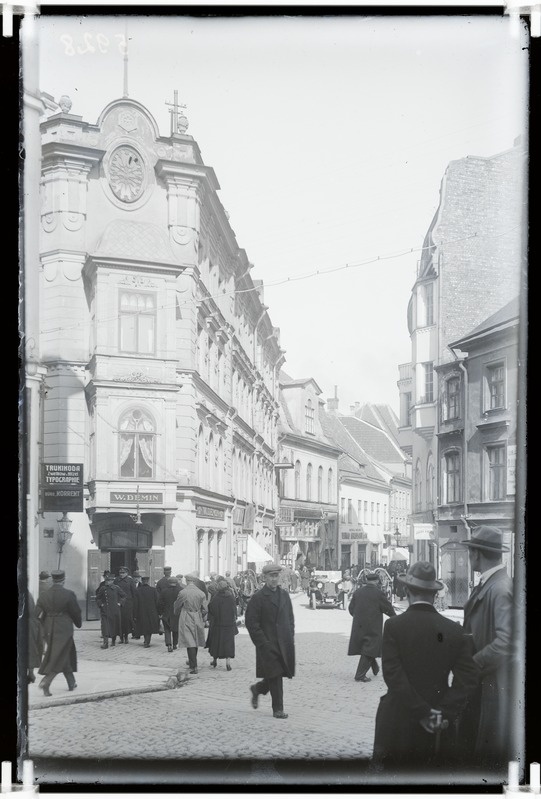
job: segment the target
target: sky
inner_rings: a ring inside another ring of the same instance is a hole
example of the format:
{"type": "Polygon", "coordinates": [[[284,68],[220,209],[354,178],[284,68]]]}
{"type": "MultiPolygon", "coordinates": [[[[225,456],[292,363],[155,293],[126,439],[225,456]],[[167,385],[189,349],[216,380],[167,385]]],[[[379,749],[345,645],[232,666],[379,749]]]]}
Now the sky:
{"type": "MultiPolygon", "coordinates": [[[[424,237],[438,206],[441,181],[450,161],[471,155],[487,157],[509,149],[518,135],[527,137],[528,45],[526,32],[514,38],[508,16],[498,15],[403,16],[398,8],[395,15],[357,16],[190,17],[180,14],[128,16],[128,94],[152,113],[163,136],[170,135],[168,103],[177,89],[190,125],[187,132],[198,142],[204,162],[215,170],[220,186],[219,194],[239,243],[253,264],[252,279],[265,281],[264,299],[286,354],[285,371],[294,378],[315,377],[325,399],[337,392],[342,413],[356,402],[388,403],[398,412],[398,365],[412,359],[406,314],[424,237]]],[[[123,95],[124,65],[122,46],[127,17],[110,15],[68,16],[39,16],[40,88],[58,100],[62,94],[72,98],[71,112],[94,124],[105,105],[123,95]]]]}

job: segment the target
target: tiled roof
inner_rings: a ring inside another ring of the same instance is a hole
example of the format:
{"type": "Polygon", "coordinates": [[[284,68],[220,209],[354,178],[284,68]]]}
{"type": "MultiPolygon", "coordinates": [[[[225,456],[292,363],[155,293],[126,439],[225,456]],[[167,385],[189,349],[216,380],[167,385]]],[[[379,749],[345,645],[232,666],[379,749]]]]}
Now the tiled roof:
{"type": "Polygon", "coordinates": [[[384,404],[375,404],[365,403],[361,408],[359,412],[355,414],[356,417],[384,430],[391,435],[397,445],[400,446],[398,431],[398,419],[391,406],[384,404]]]}
{"type": "Polygon", "coordinates": [[[365,450],[368,455],[376,461],[382,464],[397,463],[407,460],[407,456],[399,449],[398,445],[394,445],[386,434],[381,428],[377,428],[355,417],[347,416],[338,417],[340,422],[360,446],[365,450]]]}
{"type": "Polygon", "coordinates": [[[353,463],[360,464],[365,467],[361,471],[365,476],[377,481],[384,482],[381,476],[373,466],[366,454],[356,441],[352,438],[340,423],[341,419],[334,416],[323,411],[320,414],[320,419],[324,433],[332,442],[346,454],[353,463]]]}

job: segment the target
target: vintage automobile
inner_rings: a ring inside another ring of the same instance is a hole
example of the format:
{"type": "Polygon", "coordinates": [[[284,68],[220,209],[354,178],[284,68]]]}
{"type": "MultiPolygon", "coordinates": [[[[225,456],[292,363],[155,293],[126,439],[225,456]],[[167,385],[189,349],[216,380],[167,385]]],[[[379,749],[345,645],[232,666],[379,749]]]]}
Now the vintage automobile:
{"type": "Polygon", "coordinates": [[[322,609],[343,608],[344,606],[342,593],[339,585],[343,579],[340,571],[320,571],[317,570],[312,573],[309,589],[310,605],[311,609],[322,609]]]}

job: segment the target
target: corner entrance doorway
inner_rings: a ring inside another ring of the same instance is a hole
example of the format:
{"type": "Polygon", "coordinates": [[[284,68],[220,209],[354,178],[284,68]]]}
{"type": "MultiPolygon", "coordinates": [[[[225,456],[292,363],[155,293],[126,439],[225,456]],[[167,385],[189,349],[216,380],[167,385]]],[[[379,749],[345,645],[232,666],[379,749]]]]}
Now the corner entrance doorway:
{"type": "Polygon", "coordinates": [[[125,566],[128,570],[130,575],[133,575],[133,572],[139,570],[140,566],[137,551],[133,549],[126,549],[122,550],[110,550],[110,569],[116,577],[117,576],[120,568],[125,566]]]}

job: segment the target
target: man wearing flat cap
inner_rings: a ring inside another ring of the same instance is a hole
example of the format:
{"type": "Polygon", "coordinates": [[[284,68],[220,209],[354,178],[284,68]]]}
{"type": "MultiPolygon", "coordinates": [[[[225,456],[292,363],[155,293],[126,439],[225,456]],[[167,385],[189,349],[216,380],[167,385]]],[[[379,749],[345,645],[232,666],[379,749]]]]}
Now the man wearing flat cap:
{"type": "Polygon", "coordinates": [[[77,687],[74,674],[77,670],[77,655],[73,637],[74,625],[80,629],[82,622],[81,611],[74,592],[64,587],[65,577],[65,572],[60,570],[51,571],[52,587],[39,598],[36,604],[36,612],[42,621],[47,648],[39,669],[39,674],[45,675],[39,684],[45,696],[51,696],[50,685],[58,673],[63,673],[70,691],[77,687]]]}
{"type": "Polygon", "coordinates": [[[405,586],[409,606],[405,612],[387,620],[383,631],[382,654],[382,672],[388,691],[380,700],[376,716],[373,762],[377,767],[428,767],[450,762],[455,753],[454,748],[454,724],[478,682],[478,670],[472,658],[470,642],[459,624],[441,615],[434,607],[435,596],[443,584],[436,579],[434,567],[428,562],[421,561],[411,565],[405,576],[400,578],[405,586]],[[449,679],[451,672],[453,676],[451,685],[449,679]]]}
{"type": "Polygon", "coordinates": [[[483,762],[504,767],[511,758],[509,751],[509,734],[511,723],[509,696],[511,688],[510,671],[514,651],[512,630],[513,612],[513,584],[502,561],[502,553],[510,550],[503,545],[501,529],[490,526],[481,526],[475,529],[470,539],[462,542],[468,549],[470,565],[474,572],[480,573],[480,580],[473,590],[464,607],[464,631],[472,637],[474,652],[473,658],[480,671],[480,684],[478,690],[469,703],[461,728],[465,753],[471,753],[476,764],[483,762]]]}
{"type": "Polygon", "coordinates": [[[288,592],[278,586],[282,566],[275,564],[266,564],[262,570],[264,585],[249,600],[245,614],[245,623],[251,639],[256,647],[256,676],[262,679],[250,687],[252,708],[257,709],[259,696],[271,693],[273,716],[284,720],[287,716],[283,709],[283,677],[291,678],[295,675],[294,619],[291,600],[288,592]]]}

